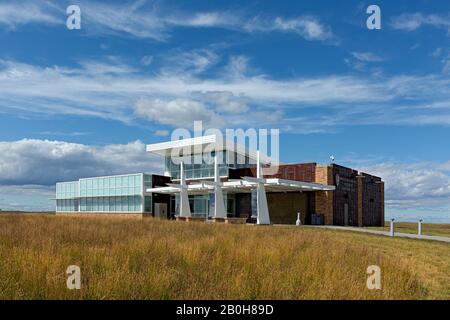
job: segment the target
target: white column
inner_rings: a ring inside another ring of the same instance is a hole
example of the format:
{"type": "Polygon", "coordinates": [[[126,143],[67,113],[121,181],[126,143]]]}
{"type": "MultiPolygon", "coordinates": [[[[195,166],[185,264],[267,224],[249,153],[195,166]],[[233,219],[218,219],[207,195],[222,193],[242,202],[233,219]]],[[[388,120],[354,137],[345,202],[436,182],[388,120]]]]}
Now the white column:
{"type": "Polygon", "coordinates": [[[260,162],[260,152],[258,149],[257,154],[257,179],[259,180],[257,188],[257,224],[270,224],[270,220],[268,208],[266,195],[263,176],[262,170],[260,162]]]}
{"type": "Polygon", "coordinates": [[[221,186],[222,186],[220,179],[217,151],[214,156],[214,177],[215,187],[214,185],[215,191],[215,208],[214,217],[217,218],[226,218],[227,216],[225,208],[223,194],[221,186]]]}
{"type": "Polygon", "coordinates": [[[189,203],[187,188],[185,177],[184,166],[184,162],[181,162],[180,165],[180,213],[180,217],[191,217],[191,213],[189,203]]]}
{"type": "Polygon", "coordinates": [[[419,219],[418,224],[418,235],[422,235],[422,219],[419,219]]]}
{"type": "Polygon", "coordinates": [[[390,236],[393,237],[394,237],[394,220],[396,220],[392,218],[390,222],[390,236]]]}

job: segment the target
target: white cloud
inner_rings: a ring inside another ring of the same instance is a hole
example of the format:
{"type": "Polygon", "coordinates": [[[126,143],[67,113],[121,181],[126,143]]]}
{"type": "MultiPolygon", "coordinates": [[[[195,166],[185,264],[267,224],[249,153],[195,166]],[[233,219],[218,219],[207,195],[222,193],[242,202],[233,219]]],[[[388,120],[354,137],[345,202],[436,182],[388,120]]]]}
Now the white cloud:
{"type": "Polygon", "coordinates": [[[202,121],[206,127],[221,127],[222,122],[218,114],[211,110],[204,104],[202,102],[184,98],[179,98],[172,100],[150,99],[142,98],[136,103],[135,112],[138,115],[159,123],[174,126],[191,127],[195,121],[202,121]]]}
{"type": "Polygon", "coordinates": [[[385,60],[381,57],[373,53],[369,52],[353,52],[351,53],[353,57],[360,61],[367,62],[378,62],[383,61],[385,60]]]}
{"type": "Polygon", "coordinates": [[[442,60],[443,65],[442,69],[442,73],[447,75],[450,74],[450,54],[447,58],[442,60]]]}
{"type": "Polygon", "coordinates": [[[238,28],[241,23],[241,15],[236,12],[229,12],[226,11],[222,12],[201,12],[197,13],[189,14],[188,15],[179,13],[176,15],[168,16],[167,19],[170,24],[174,26],[195,27],[213,27],[229,29],[233,29],[238,28]]]}
{"type": "Polygon", "coordinates": [[[39,1],[41,2],[21,1],[20,2],[0,3],[0,26],[3,25],[11,29],[14,29],[21,25],[40,23],[53,25],[65,23],[65,16],[62,14],[60,18],[56,17],[58,12],[54,6],[47,2],[39,1]]]}
{"type": "Polygon", "coordinates": [[[391,24],[392,28],[400,30],[408,31],[408,32],[416,30],[423,26],[431,26],[437,28],[446,30],[450,36],[450,13],[446,16],[435,14],[411,13],[404,13],[399,16],[393,17],[391,19],[391,24]]]}
{"type": "Polygon", "coordinates": [[[84,177],[115,174],[144,172],[161,173],[162,169],[161,159],[146,153],[144,144],[140,140],[126,144],[107,145],[98,147],[60,141],[54,141],[34,139],[24,139],[10,142],[0,142],[0,181],[0,185],[52,185],[58,181],[69,181],[84,177]]]}
{"type": "Polygon", "coordinates": [[[400,163],[392,159],[376,156],[370,156],[366,158],[361,158],[361,155],[350,154],[343,162],[350,167],[381,177],[385,183],[385,194],[386,218],[394,218],[400,221],[413,221],[421,218],[428,222],[443,222],[448,223],[450,220],[450,177],[447,170],[448,163],[434,163],[420,162],[400,163]]]}
{"type": "Polygon", "coordinates": [[[241,56],[231,56],[227,66],[227,75],[237,78],[244,77],[248,71],[249,59],[245,56],[239,55],[241,56]]]}
{"type": "Polygon", "coordinates": [[[277,17],[274,21],[273,29],[275,30],[295,32],[307,40],[327,40],[332,38],[332,33],[329,27],[322,24],[318,19],[313,17],[304,16],[293,19],[286,19],[281,17],[277,17]]]}
{"type": "Polygon", "coordinates": [[[212,92],[208,92],[204,93],[202,98],[207,102],[213,105],[216,111],[220,113],[227,113],[238,114],[247,112],[249,109],[245,102],[244,97],[236,97],[232,92],[226,91],[214,91],[212,92]]]}
{"type": "Polygon", "coordinates": [[[433,51],[431,55],[436,58],[437,57],[439,57],[442,53],[442,48],[438,47],[440,48],[437,48],[433,51]]]}
{"type": "Polygon", "coordinates": [[[145,66],[149,66],[153,61],[153,56],[149,55],[148,55],[141,57],[141,63],[145,66]]]}
{"type": "Polygon", "coordinates": [[[55,207],[55,201],[50,199],[55,197],[55,186],[29,185],[0,185],[0,209],[3,211],[54,211],[55,207]]]}
{"type": "Polygon", "coordinates": [[[247,126],[259,127],[270,124],[283,128],[288,122],[291,129],[313,124],[317,127],[351,124],[449,124],[450,118],[449,93],[450,78],[440,75],[379,77],[330,75],[325,77],[275,79],[255,70],[249,72],[248,61],[245,57],[232,57],[231,62],[222,69],[215,69],[212,75],[206,76],[194,67],[181,70],[163,68],[163,72],[148,74],[134,72],[134,68],[111,58],[98,62],[81,62],[81,68],[42,67],[11,61],[0,61],[0,113],[31,117],[46,115],[78,115],[117,120],[132,124],[138,116],[176,126],[185,125],[187,120],[195,119],[213,123],[220,119],[221,127],[234,125],[240,121],[234,114],[240,114],[247,120],[247,126]],[[171,106],[183,104],[187,107],[193,106],[194,111],[182,117],[176,114],[159,115],[156,111],[147,112],[143,107],[135,114],[135,105],[141,97],[150,110],[154,110],[155,105],[165,105],[172,101],[171,106]],[[272,122],[278,117],[255,118],[255,112],[271,114],[275,111],[282,114],[289,114],[292,110],[315,108],[315,113],[305,113],[301,119],[290,117],[289,121],[272,122]],[[431,109],[440,104],[440,114],[436,115],[431,109]]]}
{"type": "Polygon", "coordinates": [[[166,65],[163,70],[164,73],[172,73],[176,72],[181,73],[189,72],[190,73],[197,74],[201,73],[205,71],[214,65],[219,61],[219,57],[213,50],[207,49],[198,49],[189,51],[179,52],[178,51],[173,54],[169,55],[165,57],[166,65]]]}
{"type": "MultiPolygon", "coordinates": [[[[330,27],[320,22],[318,18],[310,16],[303,16],[295,18],[278,17],[261,19],[259,16],[253,17],[242,11],[233,11],[187,12],[170,7],[170,13],[163,5],[151,4],[141,1],[136,1],[132,3],[118,4],[112,4],[103,2],[85,1],[78,1],[82,11],[83,26],[82,30],[90,34],[103,34],[121,36],[127,36],[164,42],[170,38],[171,32],[174,28],[219,28],[239,32],[249,33],[258,32],[289,32],[297,34],[307,40],[328,40],[333,37],[330,27]]],[[[0,24],[5,24],[11,28],[18,25],[30,23],[63,24],[66,18],[64,5],[57,1],[36,2],[27,1],[8,4],[0,4],[0,24]]]]}
{"type": "Polygon", "coordinates": [[[167,130],[155,130],[154,133],[154,135],[160,137],[164,137],[169,136],[170,132],[167,130]]]}
{"type": "Polygon", "coordinates": [[[106,61],[84,60],[79,62],[79,63],[85,72],[84,74],[95,76],[122,75],[129,74],[137,72],[135,68],[129,66],[121,62],[119,58],[113,57],[106,57],[106,61]]]}

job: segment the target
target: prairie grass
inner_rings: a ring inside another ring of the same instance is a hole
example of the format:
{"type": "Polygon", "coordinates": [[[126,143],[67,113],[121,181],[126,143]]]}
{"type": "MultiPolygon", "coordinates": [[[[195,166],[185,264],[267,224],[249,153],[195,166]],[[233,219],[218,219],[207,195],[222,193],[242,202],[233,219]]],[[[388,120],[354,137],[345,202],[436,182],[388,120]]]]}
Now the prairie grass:
{"type": "Polygon", "coordinates": [[[193,223],[154,220],[150,219],[138,220],[114,218],[80,218],[49,215],[16,215],[0,214],[0,299],[421,299],[450,299],[450,245],[406,239],[397,239],[304,227],[300,228],[193,223]],[[379,265],[382,271],[382,290],[368,290],[366,286],[368,265],[379,265]],[[65,269],[70,265],[78,265],[81,269],[81,290],[67,290],[65,269]]]}

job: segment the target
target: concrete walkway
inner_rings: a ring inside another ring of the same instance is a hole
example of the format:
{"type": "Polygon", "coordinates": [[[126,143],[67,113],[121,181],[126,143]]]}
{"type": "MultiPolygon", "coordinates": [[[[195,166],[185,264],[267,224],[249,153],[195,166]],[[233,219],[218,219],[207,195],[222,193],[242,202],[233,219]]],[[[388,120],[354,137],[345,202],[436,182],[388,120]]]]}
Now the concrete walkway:
{"type": "MultiPolygon", "coordinates": [[[[373,234],[379,235],[390,236],[390,231],[384,231],[372,230],[363,228],[355,227],[332,226],[326,226],[322,225],[320,226],[307,226],[309,227],[329,229],[358,232],[373,234]]],[[[450,243],[450,237],[437,236],[421,235],[395,232],[395,237],[411,238],[416,239],[425,240],[429,240],[445,242],[450,243]]]]}

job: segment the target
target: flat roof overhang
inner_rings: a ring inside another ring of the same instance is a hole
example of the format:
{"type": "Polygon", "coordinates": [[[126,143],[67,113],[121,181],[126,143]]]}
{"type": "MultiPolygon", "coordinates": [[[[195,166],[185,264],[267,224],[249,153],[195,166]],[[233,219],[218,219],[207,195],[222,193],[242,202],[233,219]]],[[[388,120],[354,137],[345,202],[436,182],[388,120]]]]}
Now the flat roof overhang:
{"type": "MultiPolygon", "coordinates": [[[[265,192],[277,192],[322,191],[331,191],[335,190],[335,186],[307,182],[273,178],[264,179],[265,192]]],[[[222,183],[221,190],[231,193],[248,193],[257,187],[258,184],[255,178],[249,177],[245,177],[242,179],[230,180],[222,183]]],[[[205,194],[214,191],[214,184],[209,181],[200,181],[200,182],[188,185],[187,186],[188,195],[196,195],[205,194]]],[[[180,186],[176,184],[169,184],[169,186],[163,187],[148,188],[145,190],[149,193],[176,194],[180,192],[180,186]]]]}
{"type": "MultiPolygon", "coordinates": [[[[257,152],[254,150],[248,150],[243,145],[232,142],[225,139],[220,139],[215,135],[208,135],[199,137],[184,139],[146,145],[146,152],[157,154],[164,156],[173,154],[178,155],[188,155],[202,153],[206,148],[209,152],[214,151],[222,151],[224,150],[233,151],[240,155],[247,156],[251,159],[257,160],[257,152]]],[[[266,164],[272,163],[269,157],[260,153],[260,159],[261,163],[266,164]]]]}

